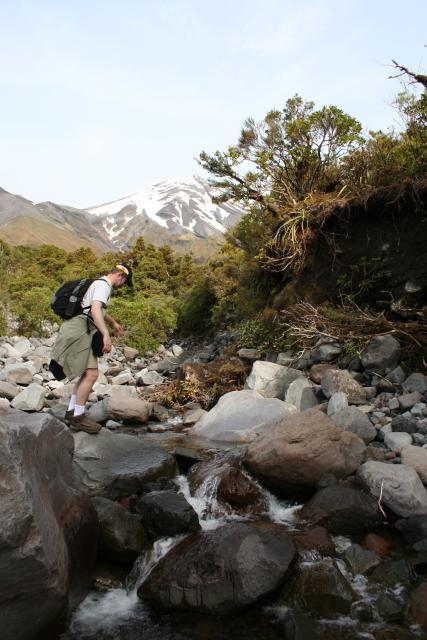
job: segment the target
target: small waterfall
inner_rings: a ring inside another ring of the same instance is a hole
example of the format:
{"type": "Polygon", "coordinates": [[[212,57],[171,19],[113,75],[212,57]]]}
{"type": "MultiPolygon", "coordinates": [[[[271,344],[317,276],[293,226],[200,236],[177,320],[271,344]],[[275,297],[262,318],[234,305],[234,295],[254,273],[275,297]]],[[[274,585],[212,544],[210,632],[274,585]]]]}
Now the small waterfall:
{"type": "Polygon", "coordinates": [[[135,562],[127,580],[126,588],[116,588],[106,592],[93,592],[88,595],[73,614],[70,625],[70,632],[71,638],[80,640],[94,638],[101,632],[113,632],[126,623],[135,619],[143,619],[145,615],[144,607],[137,596],[137,589],[142,584],[159,561],[165,555],[180,541],[186,536],[182,536],[163,538],[155,541],[152,548],[139,557],[135,562]]]}

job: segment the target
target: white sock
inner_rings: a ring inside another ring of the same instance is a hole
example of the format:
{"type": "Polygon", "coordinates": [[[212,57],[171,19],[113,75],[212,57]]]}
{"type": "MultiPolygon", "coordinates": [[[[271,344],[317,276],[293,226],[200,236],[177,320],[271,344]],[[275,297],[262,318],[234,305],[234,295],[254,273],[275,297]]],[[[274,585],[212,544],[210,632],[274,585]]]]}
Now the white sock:
{"type": "Polygon", "coordinates": [[[68,407],[68,411],[74,410],[76,403],[76,394],[72,394],[70,398],[70,399],[68,407]]]}
{"type": "Polygon", "coordinates": [[[76,417],[83,414],[85,410],[85,405],[79,405],[75,404],[74,411],[74,417],[76,417]]]}

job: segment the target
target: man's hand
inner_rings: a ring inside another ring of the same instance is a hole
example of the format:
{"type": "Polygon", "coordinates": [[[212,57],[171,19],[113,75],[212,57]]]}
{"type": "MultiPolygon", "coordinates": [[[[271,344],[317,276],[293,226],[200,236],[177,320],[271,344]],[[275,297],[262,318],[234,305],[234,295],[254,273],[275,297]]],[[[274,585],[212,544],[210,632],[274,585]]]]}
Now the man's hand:
{"type": "Polygon", "coordinates": [[[121,325],[115,321],[114,322],[112,326],[113,326],[113,330],[114,336],[119,338],[123,337],[124,333],[124,329],[122,325],[121,325]]]}
{"type": "Polygon", "coordinates": [[[111,352],[112,346],[111,339],[108,333],[103,335],[103,353],[107,353],[111,352]]]}

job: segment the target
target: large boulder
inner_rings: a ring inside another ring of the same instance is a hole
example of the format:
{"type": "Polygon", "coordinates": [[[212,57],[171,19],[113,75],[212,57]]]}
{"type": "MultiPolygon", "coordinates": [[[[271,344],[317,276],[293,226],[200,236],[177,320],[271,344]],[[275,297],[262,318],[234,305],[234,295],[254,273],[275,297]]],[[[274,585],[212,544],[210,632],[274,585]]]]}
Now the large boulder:
{"type": "Polygon", "coordinates": [[[167,490],[165,491],[153,491],[143,496],[138,502],[136,506],[136,511],[140,514],[144,527],[153,539],[166,536],[174,536],[186,533],[199,531],[200,526],[197,514],[193,508],[187,501],[183,495],[173,490],[167,490]]]}
{"type": "Polygon", "coordinates": [[[312,409],[286,419],[270,428],[268,432],[249,445],[244,461],[249,470],[265,485],[285,496],[296,495],[313,492],[318,481],[326,474],[333,474],[340,479],[353,473],[363,461],[366,448],[362,440],[353,434],[336,427],[332,420],[317,409],[312,409]]]}
{"type": "Polygon", "coordinates": [[[73,439],[68,429],[51,415],[45,414],[29,415],[19,411],[8,410],[0,413],[0,615],[1,635],[3,640],[30,640],[40,637],[47,637],[49,631],[67,611],[69,606],[75,606],[85,595],[91,583],[95,560],[98,529],[96,514],[88,498],[75,488],[72,467],[73,439]]]}
{"type": "Polygon", "coordinates": [[[77,475],[85,488],[95,495],[102,495],[113,499],[141,493],[146,483],[156,480],[161,477],[173,477],[176,470],[175,458],[164,451],[162,447],[150,443],[148,444],[136,436],[112,432],[103,428],[96,436],[82,432],[74,433],[75,449],[74,459],[77,475]]]}
{"type": "Polygon", "coordinates": [[[347,486],[333,485],[318,491],[298,514],[300,518],[325,527],[332,533],[336,535],[350,535],[369,531],[380,525],[383,520],[376,500],[371,496],[357,489],[347,486]]]}
{"type": "Polygon", "coordinates": [[[251,372],[245,383],[245,388],[258,391],[263,397],[284,399],[289,385],[297,378],[304,377],[304,374],[299,370],[284,366],[274,363],[260,360],[254,362],[251,372]]]}
{"type": "Polygon", "coordinates": [[[351,375],[348,370],[328,369],[324,372],[321,381],[322,391],[327,398],[331,398],[334,393],[341,392],[346,393],[349,404],[362,404],[366,403],[366,393],[364,389],[351,375]]]}
{"type": "Polygon", "coordinates": [[[240,523],[231,523],[212,531],[202,532],[190,537],[178,544],[162,558],[138,591],[139,595],[166,608],[185,609],[215,613],[224,613],[237,610],[253,604],[261,598],[275,591],[284,581],[295,555],[295,548],[290,538],[282,527],[271,525],[257,526],[240,523]]]}
{"type": "Polygon", "coordinates": [[[268,430],[271,425],[298,411],[295,407],[276,398],[265,398],[256,391],[248,390],[230,392],[221,397],[216,405],[199,420],[189,432],[190,434],[214,440],[230,442],[249,442],[257,437],[259,433],[268,430]]]}
{"type": "Polygon", "coordinates": [[[121,504],[102,497],[94,497],[92,501],[97,513],[100,526],[99,553],[108,560],[115,562],[127,564],[135,560],[142,551],[146,542],[146,535],[139,516],[129,513],[121,504]]]}
{"type": "Polygon", "coordinates": [[[383,375],[388,371],[393,370],[399,362],[400,354],[400,344],[393,336],[389,334],[374,336],[364,351],[361,358],[362,364],[365,370],[383,375]]]}
{"type": "Polygon", "coordinates": [[[383,462],[367,461],[358,469],[357,476],[362,485],[378,499],[381,495],[381,502],[396,514],[405,517],[427,514],[427,492],[415,470],[405,465],[391,465],[383,462]]]}

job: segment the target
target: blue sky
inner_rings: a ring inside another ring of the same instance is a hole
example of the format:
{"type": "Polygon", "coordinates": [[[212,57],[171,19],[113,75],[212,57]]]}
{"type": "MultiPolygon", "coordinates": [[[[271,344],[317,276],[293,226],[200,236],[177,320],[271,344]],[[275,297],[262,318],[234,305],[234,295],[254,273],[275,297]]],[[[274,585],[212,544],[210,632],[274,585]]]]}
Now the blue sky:
{"type": "Polygon", "coordinates": [[[427,70],[427,2],[423,0],[251,0],[0,0],[0,186],[35,201],[50,200],[83,207],[125,196],[158,179],[201,173],[195,159],[202,150],[224,149],[236,141],[243,121],[250,115],[260,120],[270,108],[280,108],[287,98],[297,93],[317,104],[336,104],[359,119],[366,129],[385,129],[397,122],[391,103],[400,86],[399,81],[388,79],[392,57],[415,70],[427,70]]]}

